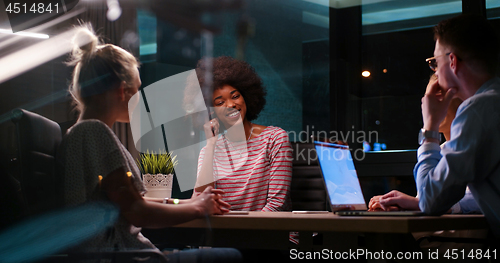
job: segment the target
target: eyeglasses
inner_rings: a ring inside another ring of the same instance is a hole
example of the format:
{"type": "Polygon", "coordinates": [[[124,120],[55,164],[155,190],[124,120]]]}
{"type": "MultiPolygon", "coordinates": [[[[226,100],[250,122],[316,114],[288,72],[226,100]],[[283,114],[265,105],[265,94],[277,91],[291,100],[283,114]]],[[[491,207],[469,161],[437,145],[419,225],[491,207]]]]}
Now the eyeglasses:
{"type": "Polygon", "coordinates": [[[426,59],[426,63],[427,61],[431,70],[436,71],[437,69],[437,65],[438,67],[437,63],[436,58],[443,56],[446,56],[452,53],[450,52],[448,52],[448,53],[433,57],[429,58],[426,59]]]}

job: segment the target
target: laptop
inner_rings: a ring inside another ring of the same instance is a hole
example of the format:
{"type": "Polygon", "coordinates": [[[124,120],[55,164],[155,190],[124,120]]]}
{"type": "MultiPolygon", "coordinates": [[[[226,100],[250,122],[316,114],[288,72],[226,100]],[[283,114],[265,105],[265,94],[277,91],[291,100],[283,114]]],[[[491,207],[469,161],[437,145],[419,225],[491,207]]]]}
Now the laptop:
{"type": "Polygon", "coordinates": [[[338,215],[344,215],[353,216],[357,215],[370,216],[407,216],[424,215],[419,211],[367,211],[367,208],[357,174],[354,166],[353,159],[348,146],[343,144],[327,142],[322,140],[314,139],[314,144],[320,166],[323,179],[328,196],[331,208],[334,213],[338,215]]]}

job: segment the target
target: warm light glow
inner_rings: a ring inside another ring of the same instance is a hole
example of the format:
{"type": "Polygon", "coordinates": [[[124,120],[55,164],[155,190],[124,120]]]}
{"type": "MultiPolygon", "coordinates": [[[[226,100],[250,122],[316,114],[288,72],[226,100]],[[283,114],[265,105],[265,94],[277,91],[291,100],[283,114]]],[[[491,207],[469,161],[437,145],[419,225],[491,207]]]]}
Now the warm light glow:
{"type": "Polygon", "coordinates": [[[372,74],[368,71],[363,71],[362,74],[362,76],[366,78],[370,76],[372,74]]]}
{"type": "Polygon", "coordinates": [[[387,73],[389,71],[387,69],[383,69],[383,73],[387,73]]]}
{"type": "Polygon", "coordinates": [[[108,6],[107,17],[109,21],[114,21],[118,19],[121,15],[122,14],[122,10],[119,4],[118,0],[108,0],[107,3],[108,6]]]}
{"type": "Polygon", "coordinates": [[[34,33],[24,32],[22,31],[14,33],[13,34],[12,30],[2,29],[0,29],[0,33],[16,35],[21,36],[32,37],[37,38],[48,39],[49,37],[49,36],[45,34],[34,33]]]}

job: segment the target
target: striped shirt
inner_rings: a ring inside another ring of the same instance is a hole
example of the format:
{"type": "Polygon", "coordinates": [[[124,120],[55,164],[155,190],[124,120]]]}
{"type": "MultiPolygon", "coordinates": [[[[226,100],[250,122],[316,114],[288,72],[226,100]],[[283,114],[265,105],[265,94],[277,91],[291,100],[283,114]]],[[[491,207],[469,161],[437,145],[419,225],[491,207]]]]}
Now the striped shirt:
{"type": "MultiPolygon", "coordinates": [[[[213,163],[215,184],[217,188],[225,191],[223,199],[231,205],[231,210],[254,211],[285,211],[291,209],[290,190],[292,167],[292,149],[286,131],[278,127],[268,126],[258,136],[247,141],[235,142],[230,141],[224,136],[219,137],[215,146],[213,163]]],[[[201,150],[198,162],[198,176],[204,158],[206,146],[201,150]]]]}

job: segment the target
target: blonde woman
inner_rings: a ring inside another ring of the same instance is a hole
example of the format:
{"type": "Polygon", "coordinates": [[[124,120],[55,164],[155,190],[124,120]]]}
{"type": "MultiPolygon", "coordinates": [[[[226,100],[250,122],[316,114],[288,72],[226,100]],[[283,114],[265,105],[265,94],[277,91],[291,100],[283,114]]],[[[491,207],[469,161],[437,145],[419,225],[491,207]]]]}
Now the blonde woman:
{"type": "MultiPolygon", "coordinates": [[[[134,106],[138,101],[131,101],[141,85],[137,61],[133,55],[117,46],[109,44],[101,44],[89,26],[82,26],[75,37],[90,39],[90,43],[82,47],[75,47],[69,64],[74,66],[73,76],[70,92],[80,113],[77,123],[69,129],[62,142],[58,158],[64,178],[64,203],[68,206],[74,206],[88,202],[101,201],[108,201],[116,205],[120,210],[119,218],[112,228],[91,238],[74,249],[81,251],[126,250],[132,249],[155,248],[153,244],[140,233],[141,227],[152,228],[162,228],[214,214],[220,214],[228,211],[228,205],[220,201],[222,191],[209,187],[198,196],[188,200],[183,200],[178,204],[163,204],[146,201],[143,197],[145,189],[140,177],[140,173],[131,155],[110,129],[115,122],[129,122],[128,106],[134,106]]],[[[228,248],[224,255],[240,257],[238,251],[228,248]]],[[[168,258],[172,261],[179,261],[182,257],[182,252],[168,258]]],[[[212,250],[203,254],[211,254],[221,250],[212,250]]],[[[190,251],[191,254],[202,251],[190,251]]],[[[207,258],[217,259],[212,255],[207,258]]]]}

